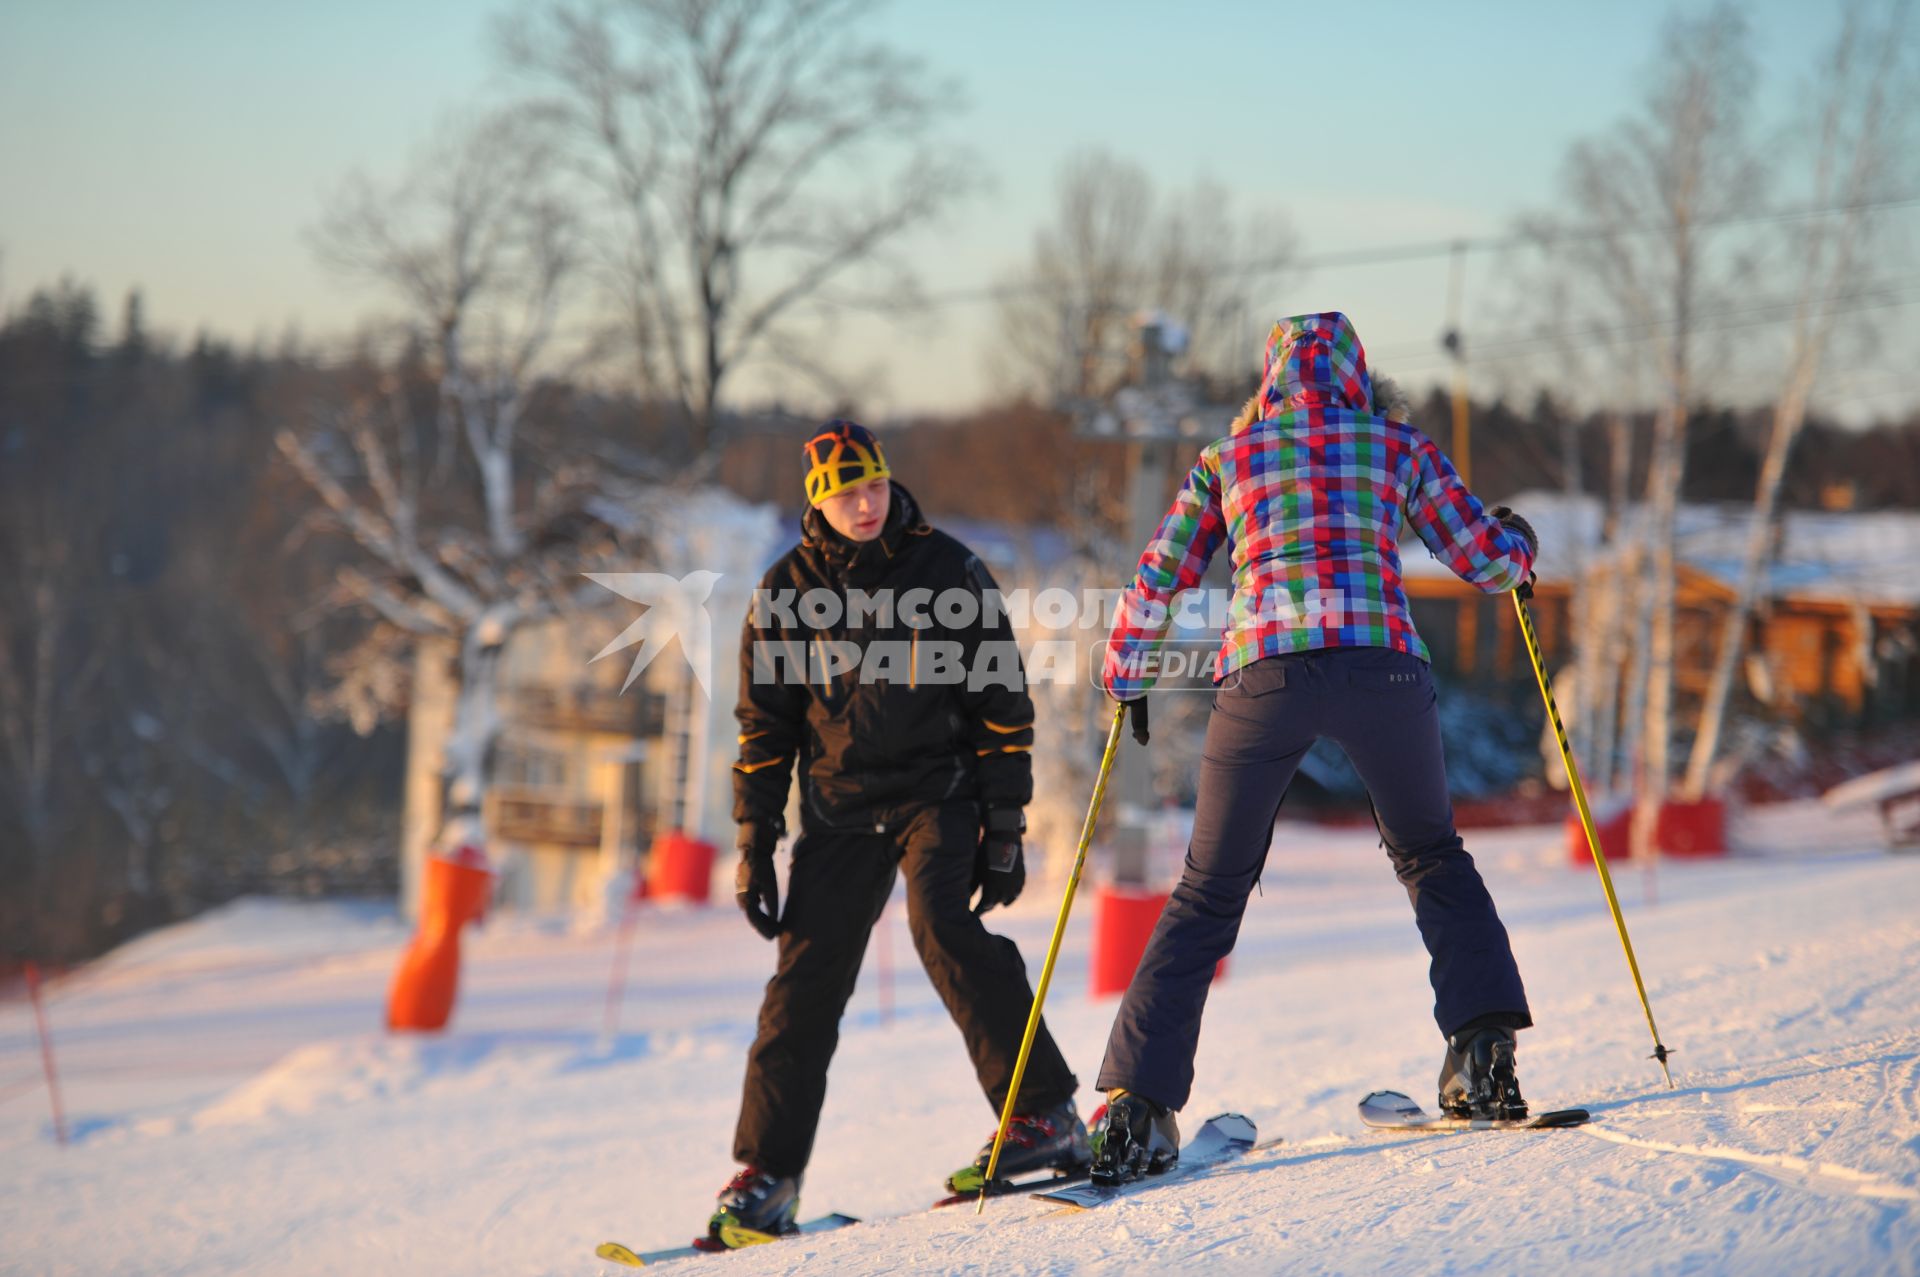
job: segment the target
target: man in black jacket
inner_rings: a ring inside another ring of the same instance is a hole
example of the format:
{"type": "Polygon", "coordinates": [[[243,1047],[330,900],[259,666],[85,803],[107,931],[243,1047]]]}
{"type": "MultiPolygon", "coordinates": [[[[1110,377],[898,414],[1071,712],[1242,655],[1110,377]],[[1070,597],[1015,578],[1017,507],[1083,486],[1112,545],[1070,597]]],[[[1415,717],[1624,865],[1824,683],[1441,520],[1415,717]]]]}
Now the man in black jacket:
{"type": "MultiPolygon", "coordinates": [[[[808,500],[801,543],[768,570],[747,620],[742,642],[734,816],[738,825],[738,899],[752,926],[780,946],[749,1060],[733,1154],[744,1167],[721,1193],[709,1234],[718,1241],[723,1223],[774,1234],[793,1229],[800,1181],[811,1153],[840,1022],[868,941],[899,873],[905,876],[909,929],[922,962],[965,1040],[982,1088],[997,1118],[1006,1098],[1033,998],[1018,947],[982,927],[981,912],[1013,901],[1024,885],[1023,810],[1031,797],[1032,708],[1012,631],[991,576],[964,544],[928,526],[907,490],[893,482],[877,438],[855,422],[829,421],[806,445],[808,500]],[[796,761],[800,786],[800,825],[783,913],[774,863],[796,761]]],[[[999,1169],[1004,1176],[1089,1162],[1088,1135],[1071,1102],[1077,1083],[1043,1023],[1037,1033],[999,1169]]],[[[981,1185],[985,1151],[948,1181],[956,1192],[981,1185]]]]}

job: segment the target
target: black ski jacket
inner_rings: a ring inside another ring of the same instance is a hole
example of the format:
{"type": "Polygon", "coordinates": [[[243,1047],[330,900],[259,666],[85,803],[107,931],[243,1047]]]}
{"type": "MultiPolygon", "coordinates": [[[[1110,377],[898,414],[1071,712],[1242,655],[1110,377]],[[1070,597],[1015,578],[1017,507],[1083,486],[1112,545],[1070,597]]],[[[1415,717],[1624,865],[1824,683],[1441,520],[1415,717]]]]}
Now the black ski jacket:
{"type": "Polygon", "coordinates": [[[793,764],[798,759],[803,824],[807,827],[888,829],[928,803],[972,799],[987,808],[1024,807],[1031,798],[1032,705],[1005,609],[987,607],[984,596],[997,588],[986,568],[961,542],[928,526],[907,489],[893,482],[889,521],[875,540],[856,544],[837,535],[814,508],[803,517],[803,541],[768,570],[743,629],[738,719],[740,753],[734,768],[735,820],[743,824],[782,828],[793,764]],[[838,621],[815,626],[799,597],[816,590],[832,592],[842,606],[838,621]],[[850,590],[893,600],[892,616],[867,612],[850,625],[846,609],[850,590]],[[969,625],[962,609],[933,606],[948,589],[969,592],[983,603],[969,625]],[[954,678],[954,657],[973,677],[954,678]]]}

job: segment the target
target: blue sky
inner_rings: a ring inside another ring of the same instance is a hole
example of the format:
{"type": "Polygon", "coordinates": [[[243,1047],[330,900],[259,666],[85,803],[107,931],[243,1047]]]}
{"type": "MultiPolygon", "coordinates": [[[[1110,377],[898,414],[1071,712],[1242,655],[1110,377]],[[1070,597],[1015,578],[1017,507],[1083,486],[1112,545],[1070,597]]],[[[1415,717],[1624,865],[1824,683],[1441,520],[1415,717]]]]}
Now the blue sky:
{"type": "MultiPolygon", "coordinates": [[[[1284,208],[1308,253],[1498,233],[1521,211],[1551,207],[1559,162],[1571,140],[1603,130],[1633,107],[1669,4],[1622,0],[1603,5],[1377,3],[1364,6],[899,0],[872,18],[873,31],[964,86],[944,129],[983,159],[994,186],[914,246],[931,291],[975,287],[1022,260],[1050,205],[1057,167],[1077,150],[1096,145],[1143,165],[1169,190],[1205,178],[1232,183],[1238,209],[1284,208]]],[[[351,170],[393,175],[444,114],[479,101],[497,81],[489,30],[501,3],[338,1],[326,6],[255,0],[11,0],[0,9],[0,310],[18,306],[30,290],[68,272],[97,286],[111,314],[129,286],[143,288],[150,326],[181,336],[203,327],[244,342],[295,327],[312,339],[341,334],[378,302],[326,277],[303,240],[329,191],[351,170]]],[[[906,333],[854,322],[840,336],[849,365],[878,370],[872,413],[969,403],[992,392],[982,375],[988,308],[954,304],[906,333]]],[[[1320,270],[1276,293],[1272,313],[1346,309],[1375,351],[1427,352],[1443,323],[1447,264],[1438,259],[1413,265],[1320,270]]],[[[1764,115],[1776,119],[1836,21],[1824,6],[1782,3],[1750,5],[1764,115]]],[[[1496,290],[1487,258],[1469,267],[1467,331],[1512,331],[1488,306],[1496,290]]]]}

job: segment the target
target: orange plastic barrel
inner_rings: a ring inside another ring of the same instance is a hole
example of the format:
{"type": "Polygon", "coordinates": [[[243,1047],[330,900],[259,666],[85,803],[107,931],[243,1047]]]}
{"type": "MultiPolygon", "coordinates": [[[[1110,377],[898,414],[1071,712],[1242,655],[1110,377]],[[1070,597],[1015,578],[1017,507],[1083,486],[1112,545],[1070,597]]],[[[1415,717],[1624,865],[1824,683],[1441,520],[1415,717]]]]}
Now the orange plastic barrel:
{"type": "MultiPolygon", "coordinates": [[[[1622,805],[1616,811],[1592,813],[1595,831],[1601,851],[1610,864],[1631,858],[1632,809],[1629,805],[1622,805]]],[[[1576,867],[1593,865],[1593,858],[1578,812],[1568,813],[1565,825],[1568,862],[1576,867]]]]}
{"type": "Polygon", "coordinates": [[[460,932],[465,923],[483,918],[495,879],[482,850],[465,844],[449,856],[427,858],[423,880],[419,929],[400,962],[390,992],[387,1021],[390,1030],[439,1031],[447,1025],[456,998],[460,963],[460,932]]]}
{"type": "Polygon", "coordinates": [[[649,856],[646,895],[653,900],[680,899],[703,904],[709,902],[716,849],[712,844],[678,831],[667,831],[655,837],[649,856]]]}
{"type": "MultiPolygon", "coordinates": [[[[1099,997],[1124,991],[1134,975],[1160,915],[1169,898],[1169,893],[1117,885],[1103,885],[1095,895],[1093,944],[1090,962],[1090,996],[1099,997]]],[[[1214,980],[1223,979],[1227,966],[1224,957],[1215,968],[1214,980]]]]}

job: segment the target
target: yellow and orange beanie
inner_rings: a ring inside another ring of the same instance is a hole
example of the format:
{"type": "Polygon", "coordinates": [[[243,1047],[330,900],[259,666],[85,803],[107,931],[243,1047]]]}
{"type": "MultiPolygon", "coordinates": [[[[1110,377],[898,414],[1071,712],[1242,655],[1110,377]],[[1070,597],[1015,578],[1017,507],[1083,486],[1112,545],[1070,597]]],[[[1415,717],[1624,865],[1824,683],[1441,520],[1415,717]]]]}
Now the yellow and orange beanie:
{"type": "Polygon", "coordinates": [[[891,473],[878,440],[870,430],[850,420],[836,419],[825,423],[803,447],[807,465],[805,484],[808,501],[815,505],[849,488],[876,478],[888,478],[891,473]]]}

